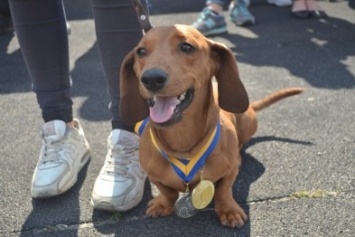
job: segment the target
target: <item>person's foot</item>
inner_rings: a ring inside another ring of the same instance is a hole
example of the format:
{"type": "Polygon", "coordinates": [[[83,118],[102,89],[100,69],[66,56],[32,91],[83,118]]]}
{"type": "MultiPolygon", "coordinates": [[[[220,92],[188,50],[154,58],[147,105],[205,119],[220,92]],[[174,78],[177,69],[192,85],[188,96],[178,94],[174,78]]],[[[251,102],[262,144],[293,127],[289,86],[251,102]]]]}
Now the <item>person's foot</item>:
{"type": "Polygon", "coordinates": [[[106,156],[105,162],[95,182],[92,194],[91,202],[94,208],[97,209],[112,211],[126,211],[138,205],[143,197],[144,187],[146,176],[145,172],[141,168],[138,155],[139,137],[135,134],[124,130],[114,129],[108,138],[108,152],[106,156]]]}
{"type": "Polygon", "coordinates": [[[306,0],[306,3],[309,14],[309,17],[314,18],[320,18],[325,16],[325,14],[321,9],[316,0],[306,0]]]}
{"type": "Polygon", "coordinates": [[[74,128],[69,128],[63,121],[55,120],[44,124],[41,129],[42,143],[39,160],[35,169],[32,181],[32,198],[45,198],[55,196],[63,193],[72,187],[76,183],[78,174],[81,169],[90,160],[90,150],[89,145],[84,135],[84,132],[78,120],[73,120],[74,128]]]}
{"type": "Polygon", "coordinates": [[[14,30],[12,20],[10,16],[9,15],[1,14],[0,12],[0,34],[2,34],[8,32],[12,32],[14,30]]]}
{"type": "Polygon", "coordinates": [[[292,4],[292,0],[268,0],[266,1],[270,4],[273,4],[279,7],[291,6],[292,4]]]}
{"type": "Polygon", "coordinates": [[[204,8],[199,17],[192,25],[192,26],[198,30],[204,35],[206,36],[219,34],[226,33],[227,31],[227,26],[223,15],[216,12],[206,7],[207,8],[204,8]]]}
{"type": "Polygon", "coordinates": [[[305,0],[295,0],[293,3],[293,5],[291,11],[291,15],[296,18],[300,18],[303,19],[308,18],[309,13],[308,10],[305,0]]]}
{"type": "Polygon", "coordinates": [[[308,18],[317,18],[326,17],[326,15],[324,11],[322,11],[316,0],[295,0],[292,7],[291,14],[293,17],[305,19],[308,18]]]}
{"type": "Polygon", "coordinates": [[[255,18],[249,11],[245,1],[241,0],[237,0],[239,1],[235,4],[234,5],[231,11],[230,16],[231,20],[237,25],[242,26],[252,25],[255,24],[255,18]]]}

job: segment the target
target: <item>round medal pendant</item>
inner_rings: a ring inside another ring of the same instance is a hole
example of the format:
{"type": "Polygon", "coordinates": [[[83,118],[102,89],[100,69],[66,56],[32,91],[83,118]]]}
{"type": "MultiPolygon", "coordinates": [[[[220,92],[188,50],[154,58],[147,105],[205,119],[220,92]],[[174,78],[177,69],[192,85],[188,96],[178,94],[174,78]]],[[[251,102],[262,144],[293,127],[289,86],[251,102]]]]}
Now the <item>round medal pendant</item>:
{"type": "Polygon", "coordinates": [[[209,204],[212,200],[213,199],[215,190],[213,182],[212,182],[208,180],[201,180],[199,184],[193,189],[192,194],[192,198],[191,198],[193,206],[197,209],[202,209],[208,206],[209,204]]]}
{"type": "Polygon", "coordinates": [[[191,217],[197,213],[197,211],[194,207],[191,200],[191,195],[189,194],[184,193],[181,197],[179,197],[175,203],[174,207],[176,215],[182,218],[187,218],[191,217]]]}

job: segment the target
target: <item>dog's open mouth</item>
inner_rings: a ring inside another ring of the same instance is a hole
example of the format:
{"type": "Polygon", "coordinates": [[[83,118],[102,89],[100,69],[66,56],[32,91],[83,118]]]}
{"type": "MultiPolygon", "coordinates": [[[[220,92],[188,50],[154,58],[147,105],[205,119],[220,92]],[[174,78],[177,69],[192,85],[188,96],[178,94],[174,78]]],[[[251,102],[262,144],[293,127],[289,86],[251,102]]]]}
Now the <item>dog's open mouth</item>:
{"type": "Polygon", "coordinates": [[[186,92],[178,96],[169,97],[161,96],[155,96],[148,99],[148,103],[150,108],[150,117],[153,122],[161,124],[170,124],[176,122],[180,120],[182,116],[182,112],[191,104],[193,97],[194,93],[194,89],[188,89],[186,92]]]}

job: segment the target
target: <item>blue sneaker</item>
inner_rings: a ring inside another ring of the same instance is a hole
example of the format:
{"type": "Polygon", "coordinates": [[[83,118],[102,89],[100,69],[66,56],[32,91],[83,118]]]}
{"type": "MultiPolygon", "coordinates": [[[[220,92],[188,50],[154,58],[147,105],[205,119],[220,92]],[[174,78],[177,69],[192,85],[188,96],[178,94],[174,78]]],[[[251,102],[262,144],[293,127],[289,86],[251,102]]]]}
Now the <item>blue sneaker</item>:
{"type": "Polygon", "coordinates": [[[233,22],[237,25],[242,26],[251,25],[255,24],[255,18],[250,12],[248,9],[246,2],[243,0],[238,0],[236,4],[235,3],[231,11],[230,17],[233,22]]]}
{"type": "Polygon", "coordinates": [[[208,8],[204,8],[199,17],[192,25],[192,26],[198,30],[204,35],[206,36],[219,34],[226,33],[227,31],[227,27],[226,23],[222,14],[219,14],[208,8]]]}

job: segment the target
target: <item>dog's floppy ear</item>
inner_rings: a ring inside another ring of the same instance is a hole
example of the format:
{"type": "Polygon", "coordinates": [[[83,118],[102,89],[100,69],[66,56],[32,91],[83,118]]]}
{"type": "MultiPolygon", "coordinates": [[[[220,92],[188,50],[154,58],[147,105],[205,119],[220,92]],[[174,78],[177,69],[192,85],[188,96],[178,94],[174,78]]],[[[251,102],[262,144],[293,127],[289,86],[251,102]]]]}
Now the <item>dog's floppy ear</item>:
{"type": "Polygon", "coordinates": [[[147,103],[145,99],[140,95],[139,90],[139,81],[134,70],[134,56],[135,52],[131,51],[124,59],[121,66],[120,75],[120,109],[121,119],[125,122],[129,124],[136,123],[148,117],[149,113],[149,108],[147,103]]]}
{"type": "Polygon", "coordinates": [[[230,112],[235,113],[242,113],[246,111],[249,105],[249,99],[247,93],[243,84],[240,79],[236,60],[231,50],[224,45],[223,44],[211,41],[212,46],[211,49],[211,55],[216,64],[215,76],[217,80],[218,84],[218,98],[219,106],[223,109],[230,112]]]}

